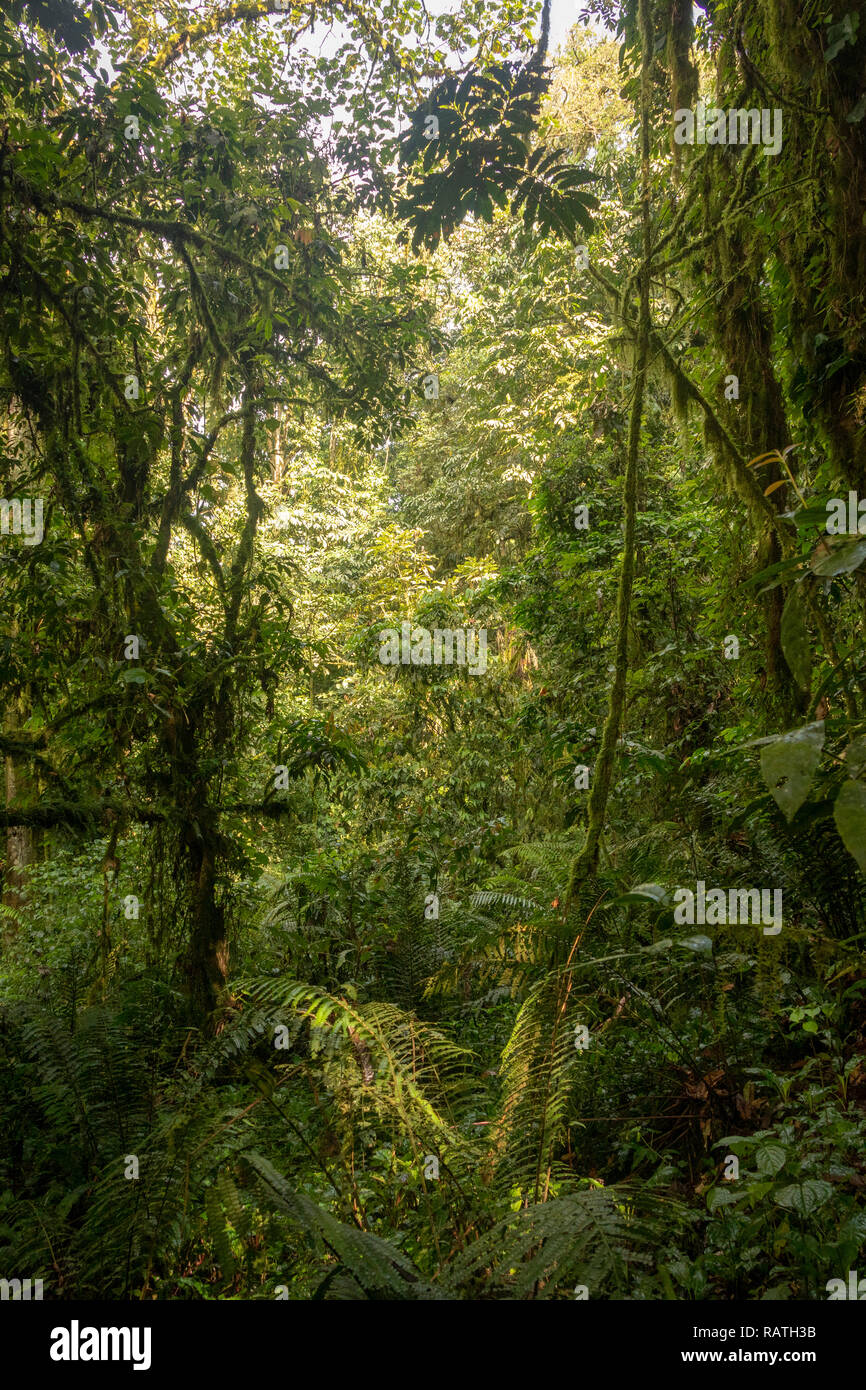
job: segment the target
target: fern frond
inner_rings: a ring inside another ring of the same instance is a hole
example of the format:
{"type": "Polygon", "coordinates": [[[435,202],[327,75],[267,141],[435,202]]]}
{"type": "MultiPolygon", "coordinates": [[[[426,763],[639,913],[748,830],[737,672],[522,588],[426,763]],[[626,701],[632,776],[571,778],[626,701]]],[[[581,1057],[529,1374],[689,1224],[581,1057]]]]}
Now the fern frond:
{"type": "Polygon", "coordinates": [[[321,1239],[337,1260],[340,1270],[345,1271],[365,1298],[381,1300],[434,1300],[445,1296],[423,1279],[410,1260],[395,1247],[373,1234],[346,1225],[301,1193],[294,1191],[285,1179],[263,1155],[251,1150],[245,1156],[245,1160],[258,1177],[263,1190],[275,1206],[321,1239]]]}
{"type": "Polygon", "coordinates": [[[515,894],[491,890],[482,890],[472,895],[472,904],[480,908],[502,907],[528,912],[539,912],[544,910],[539,904],[530,899],[515,894]]]}
{"type": "Polygon", "coordinates": [[[290,1016],[293,1011],[317,1031],[325,1084],[345,1102],[339,1108],[350,1124],[354,1115],[378,1118],[404,1135],[417,1157],[435,1145],[438,1152],[463,1150],[467,1141],[454,1124],[453,1107],[465,1096],[469,1082],[467,1064],[471,1054],[437,1029],[396,1006],[379,1002],[356,1004],[304,983],[274,978],[248,982],[243,988],[254,1003],[290,1016]]]}
{"type": "Polygon", "coordinates": [[[670,1235],[671,1222],[679,1216],[685,1223],[686,1215],[676,1204],[641,1193],[639,1210],[633,1189],[623,1187],[589,1188],[546,1202],[533,1204],[510,1214],[451,1260],[439,1275],[442,1288],[461,1298],[551,1299],[572,1297],[575,1284],[585,1285],[589,1298],[628,1296],[628,1267],[636,1262],[651,1265],[651,1252],[670,1235]]]}
{"type": "MultiPolygon", "coordinates": [[[[491,1134],[495,1170],[500,1181],[533,1193],[536,1201],[548,1182],[556,1150],[564,1136],[567,1111],[577,1069],[585,1064],[585,1053],[576,1050],[573,1023],[574,1008],[569,999],[568,983],[553,972],[535,985],[521,1007],[502,1056],[501,1075],[503,1098],[501,1115],[491,1134]]],[[[587,1024],[591,1021],[585,1016],[577,1021],[587,1024]]]]}

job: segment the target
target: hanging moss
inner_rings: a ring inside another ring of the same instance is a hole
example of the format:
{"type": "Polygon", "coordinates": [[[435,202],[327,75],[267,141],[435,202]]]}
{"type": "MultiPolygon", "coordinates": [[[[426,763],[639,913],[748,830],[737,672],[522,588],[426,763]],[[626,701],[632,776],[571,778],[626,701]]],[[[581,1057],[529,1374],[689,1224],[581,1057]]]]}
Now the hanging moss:
{"type": "MultiPolygon", "coordinates": [[[[666,59],[670,74],[670,99],[672,116],[678,110],[694,107],[698,92],[698,71],[691,59],[691,50],[694,29],[692,0],[668,0],[667,10],[663,17],[667,30],[666,59]]],[[[673,140],[673,121],[671,127],[671,148],[675,164],[679,168],[682,156],[682,148],[673,140]]]]}

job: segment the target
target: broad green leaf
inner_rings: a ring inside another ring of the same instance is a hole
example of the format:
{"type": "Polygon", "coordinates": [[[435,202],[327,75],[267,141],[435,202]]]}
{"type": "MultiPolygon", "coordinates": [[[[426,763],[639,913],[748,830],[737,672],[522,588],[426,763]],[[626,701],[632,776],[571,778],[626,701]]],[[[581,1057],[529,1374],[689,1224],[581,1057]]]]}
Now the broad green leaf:
{"type": "Polygon", "coordinates": [[[750,1208],[754,1208],[772,1189],[774,1185],[772,1180],[758,1182],[750,1182],[746,1189],[747,1199],[747,1203],[750,1208]]]}
{"type": "Polygon", "coordinates": [[[763,749],[761,755],[761,768],[764,779],[772,795],[789,822],[805,800],[819,763],[824,741],[824,725],[822,720],[780,737],[763,749]]]}
{"type": "Polygon", "coordinates": [[[866,875],[866,785],[849,779],[843,786],[836,799],[834,807],[834,820],[840,836],[846,848],[856,861],[861,871],[866,875]]]}
{"type": "Polygon", "coordinates": [[[743,1150],[753,1146],[758,1142],[758,1135],[749,1136],[734,1135],[732,1136],[725,1136],[714,1143],[713,1148],[723,1148],[732,1152],[738,1154],[743,1150]]]}
{"type": "Polygon", "coordinates": [[[826,505],[805,508],[801,508],[793,514],[793,519],[798,527],[818,526],[823,529],[826,527],[827,515],[826,505]]]}
{"type": "Polygon", "coordinates": [[[771,1143],[762,1146],[758,1151],[756,1157],[756,1164],[759,1172],[774,1176],[784,1167],[787,1157],[787,1152],[783,1144],[771,1143]]]}
{"type": "Polygon", "coordinates": [[[813,566],[815,574],[824,577],[831,577],[850,572],[858,568],[866,559],[866,539],[860,539],[843,545],[833,550],[831,554],[826,556],[813,566]]]}
{"type": "Polygon", "coordinates": [[[731,1205],[742,1199],[746,1190],[727,1187],[712,1187],[707,1194],[707,1206],[709,1211],[713,1211],[720,1207],[731,1205]]]}
{"type": "Polygon", "coordinates": [[[809,1179],[800,1184],[793,1184],[776,1191],[773,1199],[776,1204],[803,1216],[807,1216],[817,1210],[832,1196],[833,1189],[830,1183],[823,1180],[809,1179]]]}
{"type": "Polygon", "coordinates": [[[631,903],[651,902],[659,906],[665,905],[668,901],[666,890],[658,884],[648,883],[638,885],[633,889],[622,895],[616,901],[617,905],[631,903]]]}

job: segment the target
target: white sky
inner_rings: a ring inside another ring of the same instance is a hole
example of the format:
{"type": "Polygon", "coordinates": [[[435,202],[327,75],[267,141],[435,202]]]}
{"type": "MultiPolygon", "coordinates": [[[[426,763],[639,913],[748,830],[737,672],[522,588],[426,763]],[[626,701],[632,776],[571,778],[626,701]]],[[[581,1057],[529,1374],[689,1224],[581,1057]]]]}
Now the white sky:
{"type": "Polygon", "coordinates": [[[551,13],[550,52],[552,56],[559,47],[570,29],[577,20],[579,11],[579,7],[575,0],[552,0],[551,13]]]}

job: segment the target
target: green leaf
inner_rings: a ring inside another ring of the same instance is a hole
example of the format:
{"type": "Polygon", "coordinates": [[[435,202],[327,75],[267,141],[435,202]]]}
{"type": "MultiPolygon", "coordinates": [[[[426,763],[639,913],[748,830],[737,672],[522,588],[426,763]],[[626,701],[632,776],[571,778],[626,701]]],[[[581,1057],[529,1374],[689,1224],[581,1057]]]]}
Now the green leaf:
{"type": "Polygon", "coordinates": [[[723,1148],[739,1155],[741,1151],[755,1145],[758,1141],[758,1136],[754,1135],[752,1136],[735,1135],[731,1136],[725,1136],[714,1143],[713,1148],[723,1148]]]}
{"type": "Polygon", "coordinates": [[[846,770],[850,778],[858,778],[866,765],[866,734],[852,741],[845,751],[844,755],[846,770]]]}
{"type": "Polygon", "coordinates": [[[702,934],[696,934],[680,940],[676,944],[696,952],[712,952],[713,943],[711,938],[702,934]]]}
{"type": "Polygon", "coordinates": [[[826,529],[827,515],[826,503],[824,506],[807,507],[798,509],[793,515],[794,524],[800,529],[811,526],[817,526],[824,530],[826,529]]]}
{"type": "Polygon", "coordinates": [[[778,1143],[771,1143],[762,1146],[758,1151],[756,1157],[756,1164],[759,1172],[770,1175],[775,1175],[784,1167],[787,1157],[787,1152],[784,1146],[778,1143]]]}
{"type": "Polygon", "coordinates": [[[717,1208],[734,1204],[743,1198],[745,1194],[745,1189],[738,1190],[728,1187],[712,1187],[707,1194],[707,1206],[709,1211],[714,1212],[717,1208]]]}
{"type": "Polygon", "coordinates": [[[748,1206],[753,1209],[773,1188],[774,1184],[772,1180],[768,1180],[761,1182],[750,1182],[746,1188],[747,1200],[748,1206]]]}
{"type": "Polygon", "coordinates": [[[850,572],[858,568],[866,559],[866,538],[843,544],[813,566],[814,574],[824,577],[832,577],[850,572]]]}
{"type": "Polygon", "coordinates": [[[833,1190],[831,1184],[823,1180],[809,1179],[800,1184],[794,1184],[776,1191],[773,1199],[776,1204],[803,1216],[807,1216],[817,1210],[832,1196],[833,1190]]]}
{"type": "Polygon", "coordinates": [[[763,749],[761,755],[761,768],[764,781],[789,823],[805,800],[819,763],[824,741],[824,723],[819,721],[780,737],[763,749]]]}
{"type": "Polygon", "coordinates": [[[847,44],[855,44],[857,32],[859,25],[859,15],[856,11],[846,13],[841,20],[830,25],[827,32],[827,47],[824,54],[825,64],[829,64],[847,44]]]}
{"type": "Polygon", "coordinates": [[[617,905],[651,902],[658,906],[666,905],[669,901],[667,893],[662,886],[652,883],[638,885],[633,889],[615,899],[617,905]]]}
{"type": "Polygon", "coordinates": [[[856,861],[862,873],[866,874],[866,786],[857,781],[849,780],[844,784],[837,797],[834,807],[834,819],[837,829],[845,847],[856,861]]]}
{"type": "Polygon", "coordinates": [[[847,122],[853,124],[859,123],[866,114],[866,91],[845,118],[847,122]]]}
{"type": "Polygon", "coordinates": [[[811,652],[809,638],[804,619],[802,600],[799,588],[795,586],[791,591],[785,604],[781,619],[780,639],[783,652],[787,662],[799,686],[803,689],[808,689],[811,675],[811,652]]]}

